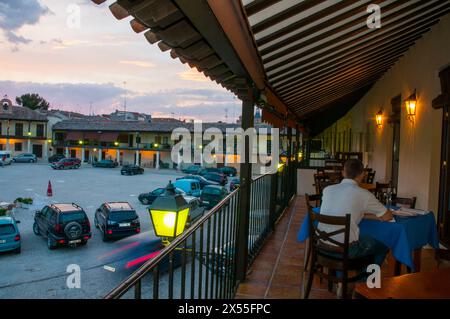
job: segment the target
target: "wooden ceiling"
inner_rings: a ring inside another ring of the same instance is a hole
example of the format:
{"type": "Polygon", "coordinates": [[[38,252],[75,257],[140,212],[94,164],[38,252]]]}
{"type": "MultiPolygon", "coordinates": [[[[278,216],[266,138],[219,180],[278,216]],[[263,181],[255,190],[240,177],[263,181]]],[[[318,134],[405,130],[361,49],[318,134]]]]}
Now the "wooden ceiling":
{"type": "MultiPolygon", "coordinates": [[[[149,43],[156,44],[163,51],[169,51],[172,57],[188,64],[241,98],[249,94],[249,82],[259,82],[269,89],[272,95],[286,107],[285,115],[274,112],[280,118],[288,119],[292,115],[295,120],[312,120],[326,112],[345,109],[355,104],[387,70],[393,66],[397,60],[443,16],[450,12],[450,0],[344,0],[228,0],[238,7],[241,20],[245,25],[238,30],[247,35],[262,76],[256,81],[248,61],[242,59],[242,52],[224,30],[224,19],[218,19],[211,8],[212,2],[226,0],[117,0],[109,8],[117,20],[131,16],[130,25],[135,32],[143,34],[149,43]],[[381,29],[370,29],[366,24],[369,14],[366,10],[369,3],[381,6],[381,29]]],[[[98,5],[106,0],[91,0],[98,5]]]]}
{"type": "Polygon", "coordinates": [[[325,108],[329,110],[341,106],[368,89],[426,32],[444,15],[450,12],[450,0],[395,0],[385,1],[377,0],[344,1],[316,0],[242,0],[255,41],[265,70],[268,83],[286,104],[288,108],[301,118],[308,118],[325,108]],[[367,25],[367,19],[371,13],[366,11],[369,4],[378,4],[381,8],[381,29],[370,29],[367,25]]]}

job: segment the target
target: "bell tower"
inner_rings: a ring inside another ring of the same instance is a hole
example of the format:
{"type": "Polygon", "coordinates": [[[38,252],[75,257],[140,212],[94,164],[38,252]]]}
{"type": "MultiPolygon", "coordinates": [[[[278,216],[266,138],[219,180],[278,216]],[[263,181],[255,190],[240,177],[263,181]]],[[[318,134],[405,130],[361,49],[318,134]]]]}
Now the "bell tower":
{"type": "Polygon", "coordinates": [[[5,95],[3,99],[0,100],[0,114],[10,114],[13,112],[12,107],[12,101],[9,99],[8,99],[6,95],[5,95]]]}

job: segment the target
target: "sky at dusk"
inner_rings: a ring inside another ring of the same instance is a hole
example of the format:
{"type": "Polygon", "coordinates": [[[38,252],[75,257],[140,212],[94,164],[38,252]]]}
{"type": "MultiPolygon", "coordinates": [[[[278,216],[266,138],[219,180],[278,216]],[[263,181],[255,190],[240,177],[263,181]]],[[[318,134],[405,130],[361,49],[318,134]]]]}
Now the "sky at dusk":
{"type": "Polygon", "coordinates": [[[135,34],[128,22],[132,19],[116,20],[110,12],[108,7],[113,1],[107,1],[99,7],[89,0],[0,0],[0,96],[7,95],[13,99],[17,96],[26,93],[38,93],[50,102],[51,108],[75,111],[88,114],[91,102],[95,114],[110,113],[117,109],[123,109],[125,95],[128,110],[148,113],[156,116],[196,119],[207,121],[225,120],[226,108],[228,111],[228,121],[232,121],[240,114],[240,103],[233,95],[195,70],[170,57],[169,52],[161,52],[157,45],[150,45],[142,34],[135,34]],[[74,18],[79,8],[79,28],[74,18]]]}

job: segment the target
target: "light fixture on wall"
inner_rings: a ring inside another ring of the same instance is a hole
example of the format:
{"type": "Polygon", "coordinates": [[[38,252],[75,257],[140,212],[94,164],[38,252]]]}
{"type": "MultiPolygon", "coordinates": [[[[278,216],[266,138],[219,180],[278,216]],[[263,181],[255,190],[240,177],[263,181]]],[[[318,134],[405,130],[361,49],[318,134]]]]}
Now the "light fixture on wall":
{"type": "Polygon", "coordinates": [[[406,108],[408,119],[414,122],[414,120],[416,113],[416,107],[417,103],[416,90],[414,90],[413,94],[410,95],[405,101],[406,108]]]}
{"type": "Polygon", "coordinates": [[[381,108],[377,113],[375,118],[377,127],[380,128],[382,127],[383,117],[383,111],[381,108]]]}

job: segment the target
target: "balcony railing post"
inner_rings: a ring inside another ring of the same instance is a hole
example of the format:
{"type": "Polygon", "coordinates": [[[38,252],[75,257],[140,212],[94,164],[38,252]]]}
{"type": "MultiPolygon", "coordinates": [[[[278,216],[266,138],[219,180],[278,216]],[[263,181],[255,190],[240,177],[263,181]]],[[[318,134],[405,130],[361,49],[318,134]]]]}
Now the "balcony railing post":
{"type": "MultiPolygon", "coordinates": [[[[248,245],[249,225],[250,203],[252,173],[252,169],[249,142],[250,142],[249,137],[246,136],[242,142],[244,143],[244,148],[241,156],[244,156],[244,161],[241,161],[240,167],[239,210],[238,219],[236,261],[236,280],[243,281],[246,276],[248,260],[248,245]]],[[[254,120],[254,102],[253,91],[249,88],[247,96],[243,98],[242,105],[242,128],[245,130],[253,126],[254,120]]]]}
{"type": "Polygon", "coordinates": [[[272,232],[275,228],[275,224],[277,217],[276,200],[277,196],[277,192],[278,184],[277,186],[278,180],[278,175],[275,171],[270,177],[270,189],[269,210],[269,217],[270,229],[272,232]]]}

